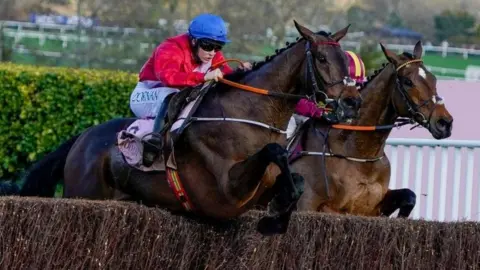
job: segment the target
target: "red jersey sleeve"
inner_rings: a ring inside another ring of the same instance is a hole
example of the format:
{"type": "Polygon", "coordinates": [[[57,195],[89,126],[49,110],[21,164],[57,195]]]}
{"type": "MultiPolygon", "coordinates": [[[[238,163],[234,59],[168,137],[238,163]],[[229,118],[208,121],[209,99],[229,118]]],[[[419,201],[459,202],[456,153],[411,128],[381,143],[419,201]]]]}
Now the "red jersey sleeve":
{"type": "Polygon", "coordinates": [[[185,72],[181,71],[181,66],[184,59],[184,50],[176,44],[172,42],[166,42],[158,46],[155,52],[154,71],[156,77],[167,87],[180,88],[197,85],[204,82],[204,74],[199,72],[185,72]]]}

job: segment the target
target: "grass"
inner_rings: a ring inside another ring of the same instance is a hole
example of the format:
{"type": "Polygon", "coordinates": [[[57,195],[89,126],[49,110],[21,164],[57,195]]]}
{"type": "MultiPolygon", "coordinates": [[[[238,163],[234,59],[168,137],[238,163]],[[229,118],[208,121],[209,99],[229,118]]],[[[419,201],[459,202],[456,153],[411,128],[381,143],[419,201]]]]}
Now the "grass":
{"type": "Polygon", "coordinates": [[[459,54],[449,54],[445,57],[442,57],[440,53],[427,52],[424,57],[426,64],[432,66],[448,68],[457,69],[466,69],[470,65],[480,66],[480,57],[475,55],[469,55],[467,59],[463,59],[463,55],[459,54]]]}

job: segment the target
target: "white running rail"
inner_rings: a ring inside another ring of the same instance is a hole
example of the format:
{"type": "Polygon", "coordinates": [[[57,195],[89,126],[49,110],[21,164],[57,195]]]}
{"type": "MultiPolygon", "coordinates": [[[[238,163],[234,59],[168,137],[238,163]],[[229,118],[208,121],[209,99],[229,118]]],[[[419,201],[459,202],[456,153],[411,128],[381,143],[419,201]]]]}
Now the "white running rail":
{"type": "Polygon", "coordinates": [[[417,196],[416,206],[410,218],[441,221],[458,221],[463,220],[480,221],[480,185],[479,155],[480,141],[460,140],[409,139],[389,138],[387,142],[386,151],[392,166],[391,171],[390,189],[409,188],[415,192],[417,196]]]}

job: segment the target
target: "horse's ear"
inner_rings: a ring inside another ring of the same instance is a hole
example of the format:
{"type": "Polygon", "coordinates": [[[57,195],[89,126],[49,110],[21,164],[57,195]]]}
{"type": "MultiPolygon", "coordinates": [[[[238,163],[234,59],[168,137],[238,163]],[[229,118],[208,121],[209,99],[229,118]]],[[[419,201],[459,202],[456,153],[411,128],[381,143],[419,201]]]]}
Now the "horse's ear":
{"type": "Polygon", "coordinates": [[[398,65],[398,64],[400,61],[399,57],[396,54],[389,50],[385,48],[383,44],[381,42],[380,44],[381,48],[385,56],[389,62],[395,64],[393,65],[398,65]]]}
{"type": "Polygon", "coordinates": [[[334,40],[338,42],[339,41],[346,35],[348,31],[350,26],[352,25],[350,23],[349,25],[333,34],[332,37],[334,40]]]}
{"type": "Polygon", "coordinates": [[[296,28],[303,38],[304,38],[312,42],[316,41],[315,40],[315,33],[310,30],[307,28],[301,25],[295,20],[294,19],[294,23],[296,28]]]}
{"type": "Polygon", "coordinates": [[[413,54],[416,59],[420,59],[422,58],[423,50],[422,44],[420,40],[416,43],[416,44],[414,48],[413,54]]]}

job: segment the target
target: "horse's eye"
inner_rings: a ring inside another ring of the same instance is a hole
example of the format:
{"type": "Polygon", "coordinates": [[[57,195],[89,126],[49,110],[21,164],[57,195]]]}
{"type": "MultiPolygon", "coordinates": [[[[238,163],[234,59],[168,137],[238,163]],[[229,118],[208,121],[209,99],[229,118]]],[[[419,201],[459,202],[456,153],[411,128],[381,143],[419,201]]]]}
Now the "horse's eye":
{"type": "Polygon", "coordinates": [[[404,84],[410,87],[414,86],[413,85],[413,82],[409,79],[405,79],[404,82],[404,84]]]}
{"type": "Polygon", "coordinates": [[[322,55],[320,55],[319,54],[318,59],[321,63],[326,63],[326,57],[322,55]]]}

